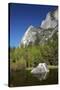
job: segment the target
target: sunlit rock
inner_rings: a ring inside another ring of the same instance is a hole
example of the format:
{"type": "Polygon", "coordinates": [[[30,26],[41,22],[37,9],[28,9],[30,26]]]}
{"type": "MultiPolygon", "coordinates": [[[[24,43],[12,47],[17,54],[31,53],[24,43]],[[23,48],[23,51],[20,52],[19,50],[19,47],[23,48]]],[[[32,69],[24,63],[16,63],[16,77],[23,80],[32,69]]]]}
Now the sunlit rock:
{"type": "Polygon", "coordinates": [[[25,47],[31,45],[29,46],[34,45],[36,45],[34,44],[39,45],[40,45],[44,44],[48,42],[48,40],[51,40],[53,36],[54,35],[56,35],[54,34],[58,32],[58,9],[55,10],[47,13],[47,14],[44,20],[43,19],[40,25],[35,27],[36,26],[29,25],[29,26],[26,30],[22,38],[20,44],[19,42],[19,47],[25,47]]]}
{"type": "Polygon", "coordinates": [[[39,63],[39,65],[35,68],[32,69],[31,73],[34,74],[39,74],[47,72],[49,72],[49,71],[48,67],[46,63],[39,63]]]}
{"type": "Polygon", "coordinates": [[[46,29],[51,28],[55,28],[53,27],[57,26],[58,20],[58,10],[56,10],[52,12],[49,12],[46,16],[45,20],[42,21],[41,26],[42,28],[46,29]]]}

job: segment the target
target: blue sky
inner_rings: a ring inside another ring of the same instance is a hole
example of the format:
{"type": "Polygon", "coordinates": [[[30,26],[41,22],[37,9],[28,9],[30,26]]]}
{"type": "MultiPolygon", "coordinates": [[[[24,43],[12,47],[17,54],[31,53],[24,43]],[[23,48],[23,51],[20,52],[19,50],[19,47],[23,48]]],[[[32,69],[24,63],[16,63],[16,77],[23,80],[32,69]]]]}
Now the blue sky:
{"type": "Polygon", "coordinates": [[[50,11],[52,11],[56,9],[57,7],[58,6],[53,6],[41,5],[37,5],[25,4],[21,4],[11,3],[10,6],[10,47],[18,47],[21,40],[25,32],[30,25],[36,26],[40,26],[41,23],[44,18],[45,20],[46,14],[50,11]]]}

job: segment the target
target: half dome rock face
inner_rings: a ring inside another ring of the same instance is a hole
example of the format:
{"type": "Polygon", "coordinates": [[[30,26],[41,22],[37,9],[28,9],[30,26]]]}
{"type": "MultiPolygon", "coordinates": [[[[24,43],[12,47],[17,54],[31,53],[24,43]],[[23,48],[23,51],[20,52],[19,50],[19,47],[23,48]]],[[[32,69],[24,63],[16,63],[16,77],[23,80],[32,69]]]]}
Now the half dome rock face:
{"type": "Polygon", "coordinates": [[[54,14],[55,19],[58,20],[58,10],[59,9],[55,10],[53,14],[54,14]]]}
{"type": "Polygon", "coordinates": [[[34,32],[34,28],[35,29],[32,25],[30,26],[29,26],[24,35],[21,41],[21,45],[22,43],[25,47],[25,45],[29,45],[30,43],[34,43],[34,42],[36,38],[35,34],[36,36],[36,32],[34,32]]]}
{"type": "Polygon", "coordinates": [[[30,45],[38,44],[42,44],[46,43],[50,38],[51,40],[55,33],[56,34],[58,31],[58,10],[54,10],[56,11],[50,12],[46,15],[46,19],[42,21],[41,26],[37,27],[35,27],[31,25],[29,26],[24,35],[21,41],[20,45],[22,46],[23,44],[23,47],[30,45]]]}
{"type": "Polygon", "coordinates": [[[31,24],[26,31],[21,41],[21,45],[24,45],[24,47],[30,45],[31,44],[35,44],[37,37],[37,33],[39,36],[41,32],[41,28],[37,28],[32,26],[31,24]]]}
{"type": "Polygon", "coordinates": [[[58,10],[54,10],[56,11],[50,12],[48,13],[45,19],[45,20],[42,21],[41,26],[42,28],[46,29],[50,28],[54,28],[57,24],[58,16],[58,10]]]}

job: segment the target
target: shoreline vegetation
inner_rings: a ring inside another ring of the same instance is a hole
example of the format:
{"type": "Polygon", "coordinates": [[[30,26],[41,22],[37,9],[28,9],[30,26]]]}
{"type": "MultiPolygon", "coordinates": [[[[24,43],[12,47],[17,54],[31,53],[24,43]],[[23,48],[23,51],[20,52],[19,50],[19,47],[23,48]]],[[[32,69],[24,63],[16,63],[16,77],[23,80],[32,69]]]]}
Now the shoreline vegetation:
{"type": "MultiPolygon", "coordinates": [[[[18,71],[25,70],[30,71],[35,67],[27,67],[29,68],[19,69],[10,69],[13,71],[18,71]]],[[[48,65],[49,70],[52,69],[58,69],[58,65],[48,65]]]]}
{"type": "Polygon", "coordinates": [[[57,69],[59,67],[56,65],[57,66],[53,65],[49,65],[48,68],[51,69],[57,69]]]}
{"type": "MultiPolygon", "coordinates": [[[[59,67],[56,65],[57,66],[53,65],[48,65],[48,68],[51,69],[57,69],[59,67]]],[[[34,68],[32,67],[28,68],[25,69],[27,70],[32,70],[34,68]]]]}
{"type": "Polygon", "coordinates": [[[49,69],[53,69],[58,68],[58,38],[57,33],[55,33],[52,38],[53,39],[49,39],[45,44],[38,44],[39,41],[38,38],[35,44],[31,44],[25,47],[22,45],[20,46],[22,47],[12,48],[10,46],[10,70],[26,70],[24,69],[29,70],[31,70],[33,66],[33,69],[35,67],[40,63],[46,63],[47,64],[49,69]]]}

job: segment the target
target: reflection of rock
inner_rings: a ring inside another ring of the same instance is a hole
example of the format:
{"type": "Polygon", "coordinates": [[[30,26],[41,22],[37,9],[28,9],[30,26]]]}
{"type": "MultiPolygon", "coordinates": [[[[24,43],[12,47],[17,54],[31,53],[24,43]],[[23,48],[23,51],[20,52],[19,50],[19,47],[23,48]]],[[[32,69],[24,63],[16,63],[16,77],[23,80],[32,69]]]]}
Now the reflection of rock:
{"type": "Polygon", "coordinates": [[[35,68],[32,69],[31,73],[34,74],[39,74],[47,72],[49,72],[49,71],[48,67],[46,63],[39,63],[39,65],[35,68]]]}
{"type": "Polygon", "coordinates": [[[36,74],[32,74],[35,76],[33,77],[37,77],[41,82],[41,80],[45,80],[47,78],[48,72],[44,72],[45,73],[36,74]]]}

